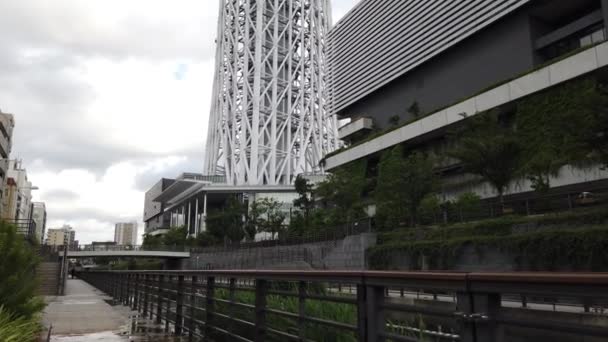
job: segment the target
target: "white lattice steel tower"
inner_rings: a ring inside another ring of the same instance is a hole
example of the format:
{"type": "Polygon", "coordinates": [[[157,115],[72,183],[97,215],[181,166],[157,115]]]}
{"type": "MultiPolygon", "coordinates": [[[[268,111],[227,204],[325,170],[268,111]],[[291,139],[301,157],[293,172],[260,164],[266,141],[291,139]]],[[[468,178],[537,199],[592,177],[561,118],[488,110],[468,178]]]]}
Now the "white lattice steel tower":
{"type": "Polygon", "coordinates": [[[319,163],[324,155],[338,147],[337,122],[335,116],[329,116],[326,100],[325,37],[330,27],[330,0],[220,0],[220,7],[216,59],[216,71],[206,150],[205,173],[226,175],[227,183],[237,185],[279,185],[290,184],[298,174],[319,171],[319,163]]]}

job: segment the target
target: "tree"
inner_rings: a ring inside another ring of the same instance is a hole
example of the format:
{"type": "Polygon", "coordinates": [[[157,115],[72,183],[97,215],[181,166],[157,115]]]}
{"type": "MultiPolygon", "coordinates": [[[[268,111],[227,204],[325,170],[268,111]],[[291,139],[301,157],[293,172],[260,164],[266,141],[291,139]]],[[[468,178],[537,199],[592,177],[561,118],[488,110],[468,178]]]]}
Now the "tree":
{"type": "MultiPolygon", "coordinates": [[[[518,103],[515,118],[516,136],[522,143],[523,160],[522,169],[524,176],[530,180],[534,189],[540,193],[546,193],[551,187],[550,180],[552,176],[557,176],[561,168],[568,164],[575,164],[584,159],[590,152],[585,150],[584,140],[595,135],[595,118],[600,111],[606,112],[605,108],[595,108],[592,103],[597,102],[597,85],[595,81],[586,79],[565,84],[536,95],[525,98],[518,103]]],[[[604,100],[604,107],[608,104],[604,100]]]]}
{"type": "Polygon", "coordinates": [[[305,219],[303,214],[299,211],[293,211],[290,216],[290,220],[288,230],[289,228],[289,236],[296,236],[300,237],[305,235],[306,232],[311,230],[312,226],[310,218],[308,224],[305,223],[305,219]]]}
{"type": "Polygon", "coordinates": [[[15,227],[4,222],[0,222],[0,302],[5,309],[12,314],[29,319],[37,313],[44,307],[44,302],[35,294],[39,283],[35,275],[35,271],[39,261],[32,248],[17,231],[15,227]]]}
{"type": "Polygon", "coordinates": [[[593,77],[572,81],[521,100],[517,105],[516,118],[517,135],[524,147],[524,156],[523,173],[532,183],[532,187],[538,192],[543,193],[548,191],[551,187],[550,180],[551,176],[557,176],[561,168],[566,165],[583,166],[599,163],[605,166],[608,165],[608,95],[604,86],[593,77]]]}
{"type": "Polygon", "coordinates": [[[251,203],[247,216],[246,228],[245,229],[247,233],[249,240],[254,240],[256,235],[260,231],[260,227],[262,219],[264,208],[262,208],[260,201],[255,201],[251,203]]]}
{"type": "Polygon", "coordinates": [[[246,207],[236,198],[229,198],[225,207],[220,210],[210,214],[207,218],[207,224],[208,232],[216,238],[217,240],[227,242],[237,242],[242,240],[246,237],[245,228],[246,207]]]}
{"type": "Polygon", "coordinates": [[[333,226],[350,222],[360,218],[364,215],[362,194],[367,183],[366,174],[366,170],[367,164],[363,161],[356,161],[339,168],[329,175],[326,180],[318,184],[315,194],[316,199],[318,199],[322,207],[315,217],[315,225],[328,226],[333,226]],[[322,218],[322,222],[319,222],[319,218],[322,218]]]}
{"type": "Polygon", "coordinates": [[[293,201],[294,207],[301,211],[303,214],[303,221],[304,227],[310,227],[310,213],[314,208],[315,204],[314,185],[305,178],[300,175],[298,175],[295,181],[295,189],[299,197],[293,201]]]}
{"type": "Polygon", "coordinates": [[[437,184],[437,178],[434,172],[434,165],[432,160],[423,154],[415,152],[404,158],[402,146],[398,145],[384,155],[379,166],[378,183],[375,195],[381,219],[385,219],[385,225],[399,225],[405,218],[409,217],[411,225],[415,226],[418,221],[418,212],[423,199],[435,191],[437,184]]]}
{"type": "Polygon", "coordinates": [[[421,203],[425,198],[436,190],[437,184],[437,178],[434,172],[434,164],[432,160],[426,156],[420,153],[412,153],[405,159],[404,168],[400,176],[400,180],[404,187],[399,190],[404,191],[405,203],[407,205],[411,219],[412,225],[415,226],[418,219],[418,213],[421,203]]]}
{"type": "Polygon", "coordinates": [[[377,184],[375,192],[375,200],[377,208],[377,213],[376,218],[379,226],[387,228],[393,228],[399,226],[401,223],[406,221],[408,215],[406,206],[404,204],[406,200],[404,194],[404,185],[400,176],[404,168],[403,150],[400,145],[388,151],[382,155],[378,170],[377,184]]]}
{"type": "Polygon", "coordinates": [[[458,196],[455,202],[456,210],[457,208],[460,221],[466,221],[472,217],[475,213],[479,211],[481,203],[481,197],[475,193],[471,192],[467,192],[458,196]]]}
{"type": "Polygon", "coordinates": [[[146,248],[150,248],[159,247],[163,245],[163,240],[162,236],[158,235],[154,236],[153,235],[145,234],[143,240],[143,247],[146,248]]]}
{"type": "Polygon", "coordinates": [[[419,206],[418,222],[421,224],[425,224],[427,225],[432,224],[436,224],[440,222],[442,205],[441,201],[435,193],[431,193],[423,198],[419,206]]]}
{"type": "Polygon", "coordinates": [[[199,247],[210,247],[216,245],[219,241],[217,240],[215,236],[214,236],[208,232],[200,232],[195,239],[195,245],[199,247]]]}
{"type": "Polygon", "coordinates": [[[571,107],[571,113],[578,118],[577,125],[573,130],[572,126],[567,130],[568,134],[576,134],[576,137],[570,139],[576,141],[575,148],[569,153],[574,156],[575,162],[589,163],[589,162],[600,163],[604,168],[608,167],[608,89],[606,85],[597,81],[596,79],[586,79],[573,84],[569,90],[570,94],[568,98],[575,102],[571,107]],[[572,94],[576,91],[575,95],[572,94]]]}
{"type": "Polygon", "coordinates": [[[282,204],[276,200],[272,198],[263,198],[256,201],[256,206],[259,207],[260,213],[258,224],[259,230],[263,232],[267,232],[271,233],[273,239],[276,233],[277,234],[284,230],[284,223],[286,216],[282,208],[282,204]]]}
{"type": "Polygon", "coordinates": [[[504,204],[504,194],[510,183],[520,176],[522,165],[522,147],[510,126],[500,122],[499,116],[495,111],[479,114],[475,117],[468,119],[468,123],[461,132],[457,133],[457,140],[455,148],[449,152],[449,155],[457,159],[462,163],[465,172],[481,176],[485,180],[496,190],[500,203],[504,204]]]}
{"type": "Polygon", "coordinates": [[[175,227],[170,229],[167,233],[162,236],[163,241],[163,245],[177,247],[177,246],[182,247],[186,245],[186,241],[188,236],[188,232],[186,227],[175,227]]]}

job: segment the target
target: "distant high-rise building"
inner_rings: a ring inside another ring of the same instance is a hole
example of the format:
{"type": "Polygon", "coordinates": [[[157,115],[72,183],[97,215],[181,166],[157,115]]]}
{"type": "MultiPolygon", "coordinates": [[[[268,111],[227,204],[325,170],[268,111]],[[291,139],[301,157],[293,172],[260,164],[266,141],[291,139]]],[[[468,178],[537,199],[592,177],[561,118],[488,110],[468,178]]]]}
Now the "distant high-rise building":
{"type": "Polygon", "coordinates": [[[75,241],[75,231],[69,225],[65,225],[61,228],[52,228],[48,229],[47,238],[46,244],[52,246],[62,246],[67,243],[69,246],[73,246],[75,241]]]}
{"type": "Polygon", "coordinates": [[[229,185],[291,185],[298,174],[319,171],[320,163],[324,156],[338,148],[337,119],[327,111],[326,35],[331,25],[331,9],[329,0],[271,2],[264,0],[222,0],[220,10],[216,51],[216,67],[204,171],[209,175],[223,175],[229,185]]]}
{"type": "Polygon", "coordinates": [[[114,241],[118,245],[137,245],[137,238],[138,230],[137,223],[132,223],[117,223],[115,226],[115,234],[114,241]]]}
{"type": "Polygon", "coordinates": [[[33,202],[32,205],[32,220],[34,221],[36,228],[36,237],[40,243],[43,243],[46,228],[47,214],[45,203],[41,202],[33,202]]]}

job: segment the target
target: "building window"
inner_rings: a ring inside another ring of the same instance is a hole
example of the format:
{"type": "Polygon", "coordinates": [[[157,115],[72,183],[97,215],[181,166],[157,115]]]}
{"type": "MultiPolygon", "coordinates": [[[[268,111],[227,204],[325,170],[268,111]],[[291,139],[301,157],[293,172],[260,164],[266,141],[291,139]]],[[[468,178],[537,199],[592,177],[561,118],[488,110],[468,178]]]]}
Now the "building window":
{"type": "Polygon", "coordinates": [[[580,41],[580,47],[583,47],[603,42],[605,39],[605,31],[603,28],[595,31],[580,38],[579,43],[580,41]]]}
{"type": "Polygon", "coordinates": [[[553,44],[542,49],[542,53],[547,60],[552,60],[575,50],[603,42],[606,40],[606,35],[605,28],[600,24],[581,31],[567,38],[561,40],[553,44]]]}

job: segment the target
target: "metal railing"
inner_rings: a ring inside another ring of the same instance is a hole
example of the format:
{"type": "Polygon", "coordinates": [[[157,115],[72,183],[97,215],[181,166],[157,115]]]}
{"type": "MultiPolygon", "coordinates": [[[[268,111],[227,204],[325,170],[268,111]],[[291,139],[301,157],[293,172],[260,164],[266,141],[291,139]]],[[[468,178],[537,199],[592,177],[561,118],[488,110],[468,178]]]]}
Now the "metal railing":
{"type": "Polygon", "coordinates": [[[78,274],[81,278],[110,295],[117,301],[140,312],[142,319],[150,319],[175,335],[188,336],[188,340],[277,341],[457,341],[469,342],[505,341],[505,334],[521,334],[524,339],[533,336],[557,336],[559,341],[581,341],[608,337],[608,317],[591,312],[573,313],[568,308],[575,306],[583,308],[608,305],[608,274],[535,273],[434,273],[315,271],[118,271],[114,272],[86,272],[78,274]],[[563,309],[563,313],[557,314],[538,309],[529,303],[549,298],[554,304],[554,308],[563,309]],[[527,297],[526,306],[515,308],[508,304],[514,297],[527,297]],[[426,293],[429,298],[412,298],[403,295],[404,289],[426,293]]]}
{"type": "Polygon", "coordinates": [[[30,239],[36,239],[36,224],[34,220],[30,219],[14,219],[12,220],[5,220],[5,222],[12,225],[16,227],[17,233],[26,237],[30,239]]]}
{"type": "Polygon", "coordinates": [[[482,200],[473,207],[463,208],[453,202],[448,203],[429,210],[422,210],[419,224],[426,225],[448,224],[501,217],[507,215],[520,215],[524,216],[564,212],[572,210],[605,206],[608,202],[608,188],[603,187],[581,188],[576,191],[557,191],[551,194],[541,195],[531,192],[506,196],[503,204],[496,198],[482,200]],[[590,197],[582,197],[585,193],[590,197]]]}

